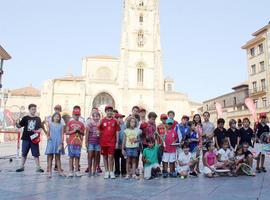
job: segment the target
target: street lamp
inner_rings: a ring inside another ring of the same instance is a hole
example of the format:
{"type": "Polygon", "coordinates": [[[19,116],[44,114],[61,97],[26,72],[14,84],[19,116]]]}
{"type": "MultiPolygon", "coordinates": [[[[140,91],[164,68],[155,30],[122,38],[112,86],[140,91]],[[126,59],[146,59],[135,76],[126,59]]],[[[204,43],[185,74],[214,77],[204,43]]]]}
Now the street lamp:
{"type": "Polygon", "coordinates": [[[4,105],[3,110],[3,129],[7,128],[6,127],[5,113],[7,100],[8,100],[8,94],[6,90],[5,89],[3,96],[3,101],[4,105]]]}

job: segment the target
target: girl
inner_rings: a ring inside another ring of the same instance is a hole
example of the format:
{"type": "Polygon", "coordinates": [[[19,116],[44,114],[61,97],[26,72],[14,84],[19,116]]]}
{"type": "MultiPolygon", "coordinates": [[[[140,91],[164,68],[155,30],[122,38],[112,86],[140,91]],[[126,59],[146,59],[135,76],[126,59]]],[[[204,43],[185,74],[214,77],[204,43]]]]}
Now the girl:
{"type": "Polygon", "coordinates": [[[86,127],[86,137],[85,139],[86,147],[88,150],[88,169],[89,177],[94,176],[98,176],[98,174],[96,171],[98,162],[98,156],[100,153],[100,147],[99,134],[98,127],[100,119],[100,114],[97,112],[93,112],[92,115],[92,119],[90,119],[86,127]]]}
{"type": "MultiPolygon", "coordinates": [[[[62,154],[64,154],[63,142],[64,140],[64,129],[62,124],[61,123],[61,115],[58,113],[54,113],[51,120],[48,125],[47,139],[48,139],[45,153],[48,157],[47,161],[48,169],[48,177],[51,178],[52,176],[52,162],[54,154],[55,156],[55,161],[58,168],[59,169],[61,169],[61,165],[60,156],[62,154]]],[[[60,176],[64,176],[62,170],[58,170],[59,177],[60,176]]]]}
{"type": "Polygon", "coordinates": [[[140,133],[140,129],[136,128],[138,122],[135,117],[131,116],[127,121],[126,126],[126,128],[124,132],[124,136],[122,146],[122,153],[127,156],[127,174],[126,179],[132,178],[137,179],[136,172],[136,163],[138,155],[138,149],[139,145],[138,140],[140,133]]]}
{"type": "Polygon", "coordinates": [[[204,166],[204,173],[207,177],[211,178],[216,176],[214,170],[215,172],[215,168],[222,168],[223,166],[223,164],[217,162],[216,153],[214,151],[215,148],[213,143],[211,142],[210,142],[206,144],[207,151],[204,156],[203,160],[204,166]]]}
{"type": "Polygon", "coordinates": [[[244,161],[245,155],[244,156],[242,146],[237,146],[235,154],[235,159],[234,168],[233,172],[234,176],[237,176],[241,168],[244,161]]]}
{"type": "MultiPolygon", "coordinates": [[[[196,156],[197,158],[200,154],[200,151],[198,147],[199,143],[199,135],[196,131],[195,123],[192,121],[190,122],[189,123],[190,130],[187,136],[189,144],[190,152],[192,152],[192,154],[195,150],[196,152],[196,156]]],[[[197,163],[194,170],[194,171],[197,176],[197,169],[199,172],[199,166],[198,168],[197,163]]]]}
{"type": "Polygon", "coordinates": [[[232,119],[229,121],[229,125],[230,127],[227,131],[226,138],[229,142],[230,148],[234,150],[237,148],[237,139],[239,134],[239,130],[236,127],[236,120],[232,119]]]}
{"type": "MultiPolygon", "coordinates": [[[[197,134],[198,132],[199,142],[198,144],[199,152],[200,153],[202,149],[202,137],[203,133],[202,128],[201,116],[199,114],[195,114],[193,118],[193,122],[195,123],[195,130],[197,134]]],[[[200,160],[198,157],[198,161],[196,165],[196,170],[199,174],[200,172],[200,168],[199,166],[200,160]]]]}

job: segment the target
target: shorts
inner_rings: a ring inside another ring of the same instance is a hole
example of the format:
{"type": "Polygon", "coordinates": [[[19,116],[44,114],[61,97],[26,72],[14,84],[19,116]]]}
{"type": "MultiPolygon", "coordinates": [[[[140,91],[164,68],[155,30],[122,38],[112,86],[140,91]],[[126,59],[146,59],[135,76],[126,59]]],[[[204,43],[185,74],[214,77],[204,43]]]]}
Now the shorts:
{"type": "Polygon", "coordinates": [[[113,146],[101,146],[101,154],[105,156],[112,155],[114,155],[115,147],[113,146]]]}
{"type": "Polygon", "coordinates": [[[101,148],[99,144],[89,144],[88,147],[88,151],[101,151],[101,148]]]}
{"type": "Polygon", "coordinates": [[[176,153],[170,153],[164,152],[163,155],[162,161],[165,162],[167,162],[172,163],[176,161],[176,153]]]}
{"type": "Polygon", "coordinates": [[[146,179],[150,179],[152,175],[151,172],[152,172],[152,168],[158,168],[159,166],[159,164],[157,163],[153,164],[149,165],[151,166],[144,167],[144,178],[146,179]]]}
{"type": "MultiPolygon", "coordinates": [[[[204,165],[203,172],[205,175],[210,174],[214,173],[213,172],[209,167],[205,166],[204,165]]],[[[215,166],[210,166],[213,167],[215,166]]]]}
{"type": "Polygon", "coordinates": [[[35,144],[29,140],[22,140],[22,157],[27,157],[29,150],[31,149],[32,156],[34,157],[38,157],[40,156],[39,145],[40,144],[35,144]]]}
{"type": "Polygon", "coordinates": [[[136,148],[126,148],[126,153],[127,157],[138,157],[138,149],[136,148]]]}
{"type": "Polygon", "coordinates": [[[187,173],[190,171],[190,167],[188,166],[178,166],[177,165],[176,170],[178,173],[184,172],[188,172],[187,173]]]}
{"type": "Polygon", "coordinates": [[[68,156],[70,157],[74,157],[79,158],[81,154],[81,146],[75,145],[73,145],[69,144],[68,147],[68,156]]]}

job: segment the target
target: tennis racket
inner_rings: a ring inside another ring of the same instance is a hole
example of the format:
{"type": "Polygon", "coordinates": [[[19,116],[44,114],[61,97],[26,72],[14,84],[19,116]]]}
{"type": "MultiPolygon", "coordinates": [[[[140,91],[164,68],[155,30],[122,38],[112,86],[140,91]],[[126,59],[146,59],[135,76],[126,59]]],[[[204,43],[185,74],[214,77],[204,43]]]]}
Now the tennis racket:
{"type": "Polygon", "coordinates": [[[191,160],[195,160],[199,159],[201,155],[200,156],[199,148],[197,147],[195,147],[191,153],[191,160]]]}
{"type": "Polygon", "coordinates": [[[228,169],[214,169],[214,172],[219,173],[227,173],[231,171],[228,169]]]}
{"type": "Polygon", "coordinates": [[[166,134],[162,137],[156,130],[155,135],[158,136],[160,138],[163,144],[164,148],[166,147],[165,141],[166,137],[166,134]]]}
{"type": "Polygon", "coordinates": [[[248,164],[244,163],[243,163],[241,167],[241,169],[246,175],[250,176],[254,176],[254,172],[252,168],[252,166],[251,168],[248,164]]]}

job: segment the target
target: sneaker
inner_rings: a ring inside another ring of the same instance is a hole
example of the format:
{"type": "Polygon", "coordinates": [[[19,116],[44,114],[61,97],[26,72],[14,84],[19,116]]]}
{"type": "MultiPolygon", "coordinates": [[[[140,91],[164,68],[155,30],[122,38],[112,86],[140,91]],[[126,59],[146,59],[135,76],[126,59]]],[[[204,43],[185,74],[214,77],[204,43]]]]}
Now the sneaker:
{"type": "Polygon", "coordinates": [[[115,175],[115,177],[119,177],[120,175],[120,173],[114,173],[115,175]]]}
{"type": "Polygon", "coordinates": [[[261,173],[261,169],[260,168],[256,168],[256,172],[259,173],[261,173]]]}
{"type": "Polygon", "coordinates": [[[163,173],[163,178],[167,178],[168,177],[168,173],[166,172],[163,173]]]}
{"type": "Polygon", "coordinates": [[[264,166],[263,168],[262,166],[261,171],[265,173],[267,172],[267,171],[264,166]]]}
{"type": "Polygon", "coordinates": [[[68,172],[70,173],[66,176],[69,177],[73,177],[74,175],[74,173],[72,172],[68,172]]]}
{"type": "Polygon", "coordinates": [[[194,172],[190,172],[189,175],[194,176],[198,177],[196,176],[198,176],[196,172],[192,171],[194,172]]]}
{"type": "Polygon", "coordinates": [[[48,174],[48,178],[52,178],[52,173],[50,171],[48,174]]]}
{"type": "Polygon", "coordinates": [[[89,172],[89,168],[88,167],[85,171],[85,173],[88,173],[89,172]]]}
{"type": "Polygon", "coordinates": [[[116,178],[114,172],[110,172],[109,174],[111,179],[115,179],[116,178]]]}
{"type": "Polygon", "coordinates": [[[100,176],[100,174],[96,172],[94,173],[93,174],[94,177],[100,176]]]}
{"type": "Polygon", "coordinates": [[[44,171],[41,167],[37,167],[36,172],[43,173],[44,171]]]}
{"type": "Polygon", "coordinates": [[[94,173],[89,172],[88,175],[88,177],[94,176],[94,173]]]}
{"type": "Polygon", "coordinates": [[[102,173],[102,171],[99,165],[97,168],[97,172],[100,173],[102,173]]]}
{"type": "Polygon", "coordinates": [[[17,168],[16,172],[23,172],[24,171],[24,167],[22,167],[18,169],[17,168]]]}
{"type": "Polygon", "coordinates": [[[75,177],[81,177],[83,175],[78,171],[76,172],[75,173],[75,177]]]}
{"type": "Polygon", "coordinates": [[[110,175],[111,174],[107,171],[106,173],[105,171],[104,178],[104,179],[108,179],[110,175]]]}

